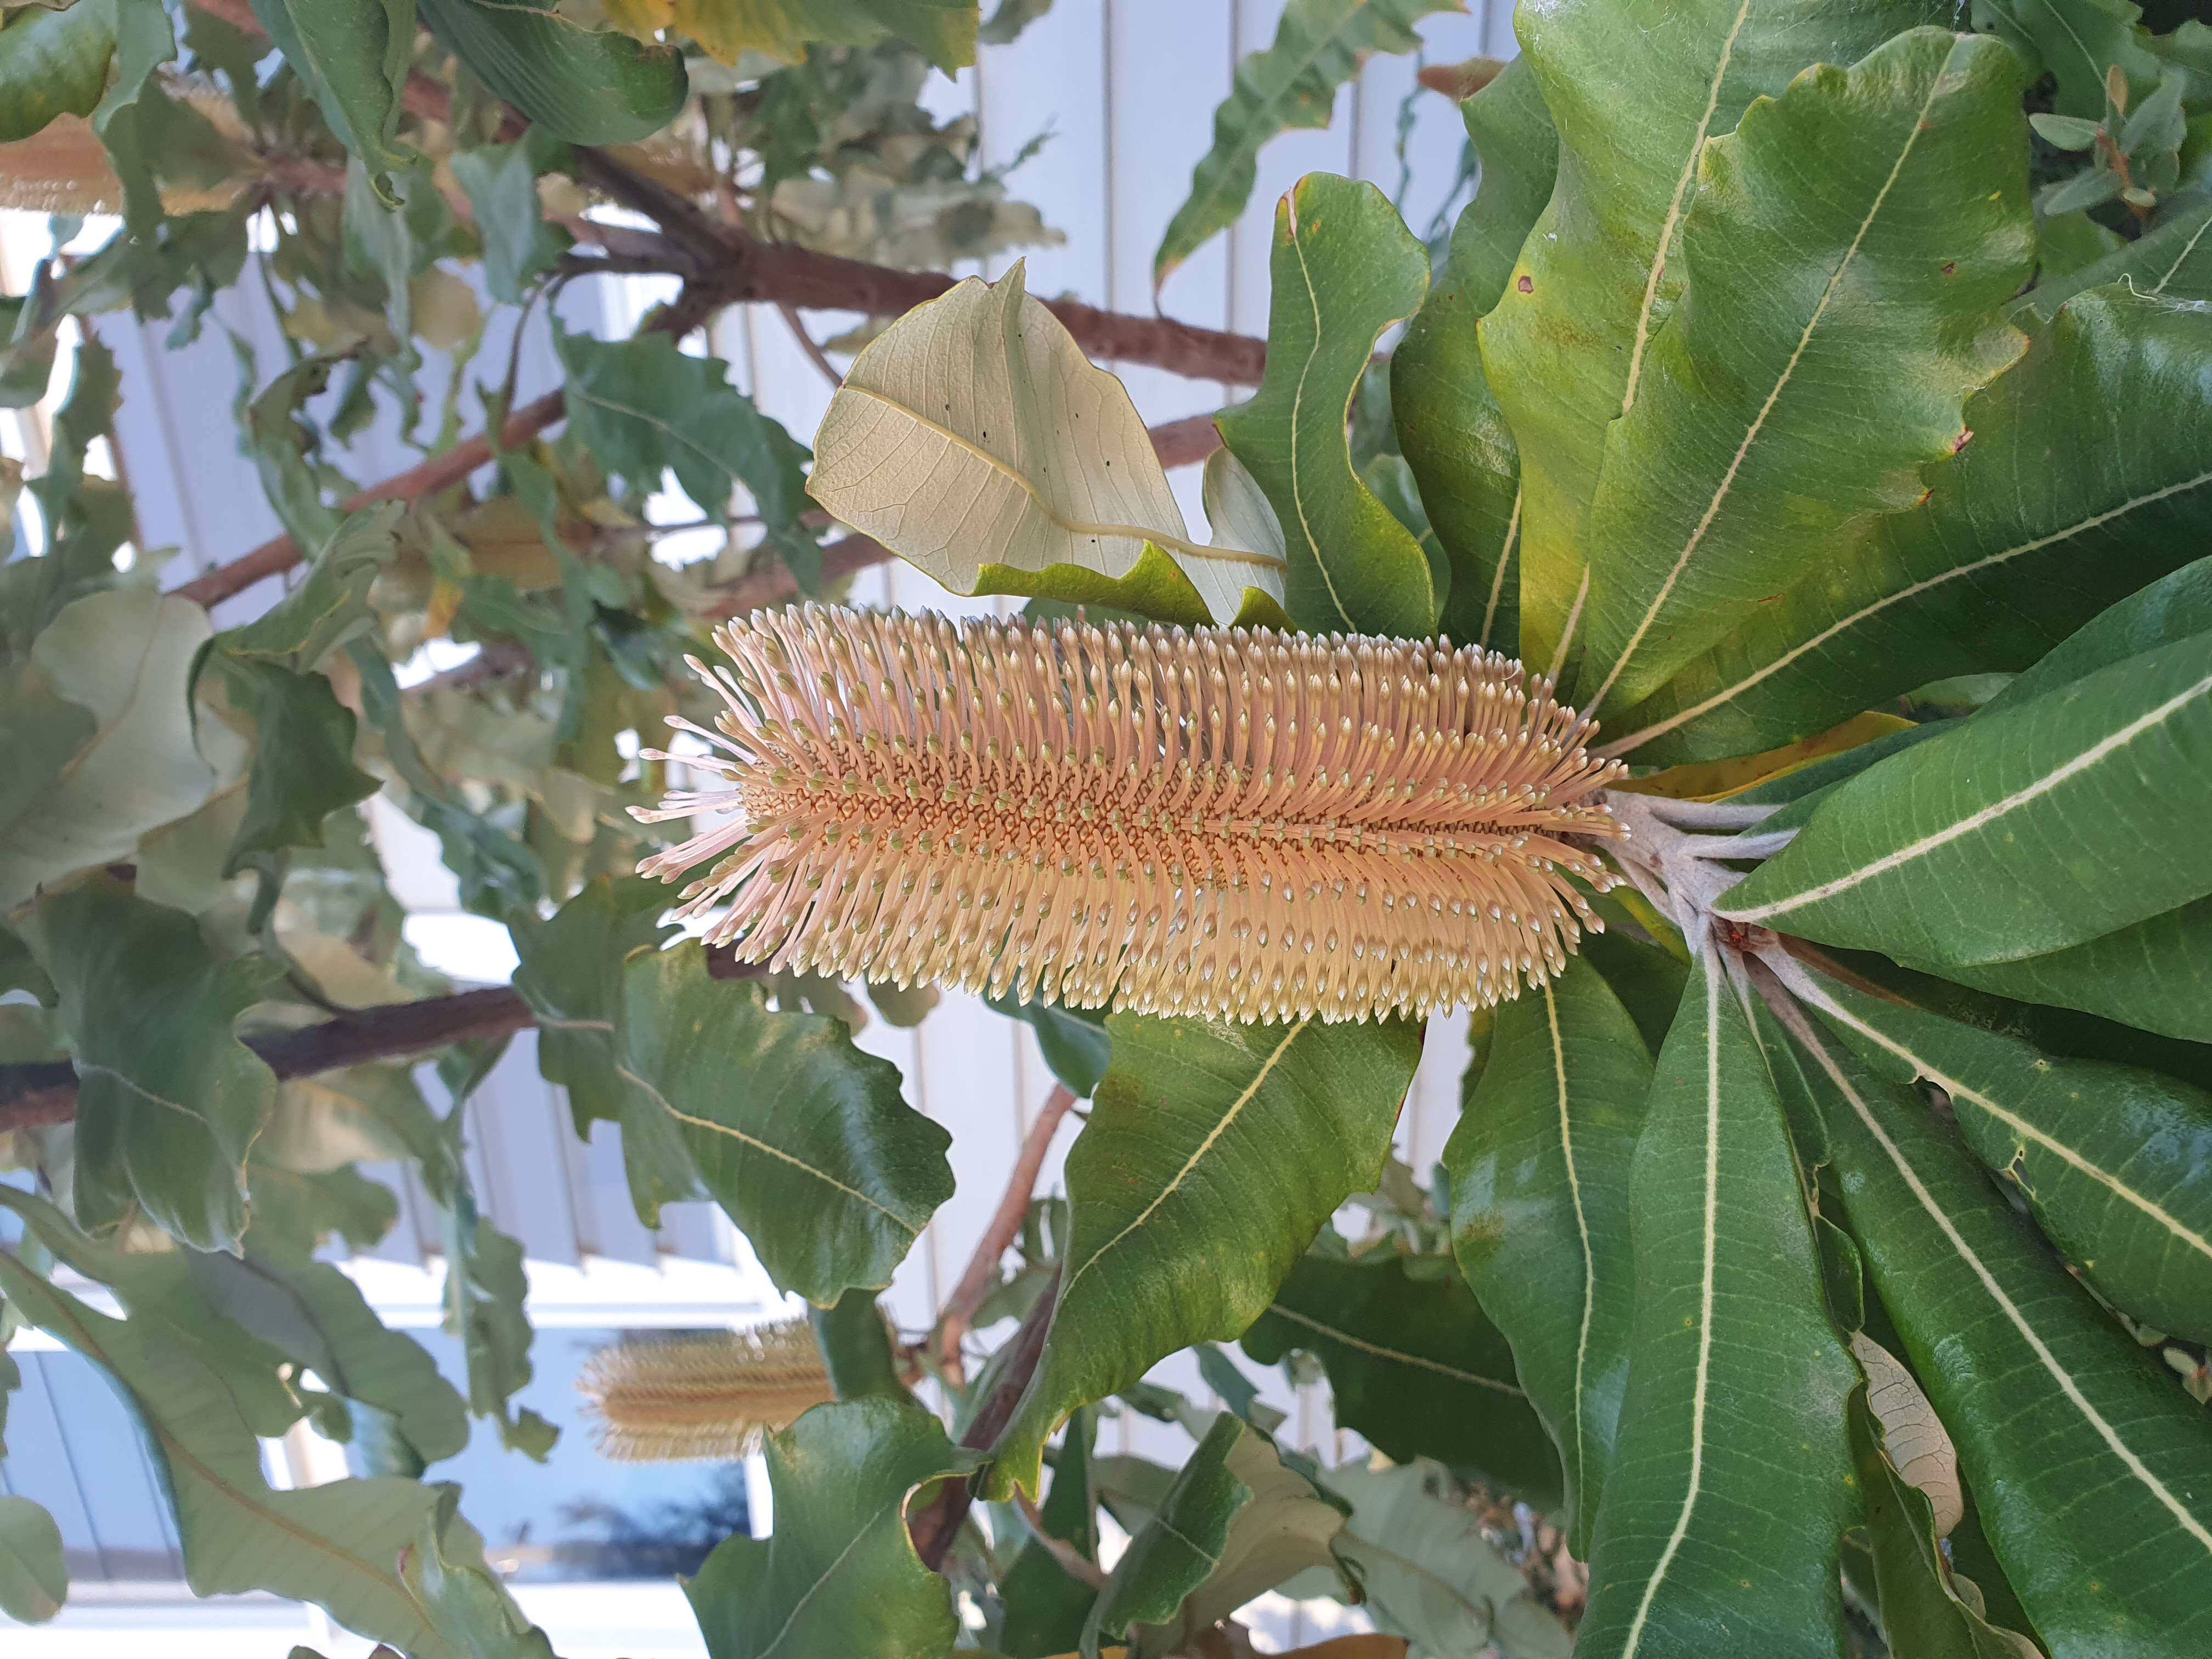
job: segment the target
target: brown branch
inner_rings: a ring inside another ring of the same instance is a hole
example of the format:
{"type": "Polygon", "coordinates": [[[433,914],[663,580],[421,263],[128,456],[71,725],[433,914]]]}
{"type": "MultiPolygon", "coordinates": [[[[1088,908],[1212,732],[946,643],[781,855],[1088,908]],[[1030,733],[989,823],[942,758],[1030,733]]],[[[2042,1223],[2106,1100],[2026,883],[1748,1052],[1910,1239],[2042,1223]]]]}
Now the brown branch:
{"type": "MultiPolygon", "coordinates": [[[[351,512],[382,501],[415,501],[457,483],[491,459],[495,450],[489,434],[480,434],[402,473],[373,485],[339,503],[342,511],[351,512]]],[[[266,577],[281,574],[302,562],[305,555],[294,537],[282,534],[237,559],[210,570],[172,590],[179,596],[209,607],[238,593],[266,577]]],[[[516,409],[501,430],[501,448],[521,445],[564,417],[566,393],[557,390],[516,409]]]]}
{"type": "MultiPolygon", "coordinates": [[[[1059,1275],[1056,1270],[1008,1346],[1000,1375],[959,1443],[965,1449],[984,1450],[992,1446],[1012,1419],[1041,1358],[1057,1296],[1059,1275]]],[[[909,1521],[909,1529],[919,1557],[933,1571],[939,1569],[973,1503],[973,1482],[952,1483],[933,1504],[909,1521]]]]}
{"type": "MultiPolygon", "coordinates": [[[[900,270],[759,240],[738,224],[720,222],[682,193],[605,152],[578,146],[572,152],[577,178],[658,222],[660,235],[615,227],[592,236],[626,268],[651,263],[665,246],[668,268],[685,279],[684,290],[652,324],[681,337],[726,304],[757,301],[776,304],[789,315],[800,308],[859,311],[872,315],[899,315],[949,289],[956,280],[945,273],[900,270]]],[[[1045,301],[1092,358],[1150,364],[1200,379],[1256,386],[1264,368],[1266,343],[1260,339],[1059,301],[1045,301]]],[[[347,512],[383,500],[415,500],[458,482],[491,458],[493,446],[482,435],[342,502],[347,512]]],[[[287,534],[173,589],[180,596],[210,606],[301,562],[303,552],[287,534]]],[[[500,447],[522,443],[563,418],[564,394],[556,391],[512,413],[500,447]]],[[[451,116],[446,88],[418,72],[410,75],[402,101],[416,118],[444,122],[451,116]]],[[[193,0],[195,3],[249,34],[266,38],[248,0],[193,0]]],[[[1198,430],[1209,416],[1168,425],[1185,431],[1186,460],[1201,459],[1218,441],[1198,430]]],[[[295,184],[325,183],[343,176],[326,169],[294,173],[295,184]]],[[[501,136],[514,137],[527,124],[510,111],[501,136]]]]}
{"type": "MultiPolygon", "coordinates": [[[[460,1041],[506,1036],[535,1023],[531,1009],[512,988],[501,987],[361,1010],[347,1018],[297,1030],[249,1036],[245,1045],[267,1063],[280,1080],[303,1077],[376,1060],[426,1052],[460,1041]]],[[[76,1115],[78,1080],[70,1062],[0,1066],[0,1133],[67,1122],[76,1115]]]]}
{"type": "Polygon", "coordinates": [[[939,1336],[939,1364],[957,1383],[963,1376],[960,1346],[978,1310],[998,1284],[1000,1261],[1019,1235],[1041,1170],[1061,1120],[1076,1103],[1076,1097],[1065,1085],[1055,1085],[1028,1131],[997,1210],[942,1313],[939,1336]]]}

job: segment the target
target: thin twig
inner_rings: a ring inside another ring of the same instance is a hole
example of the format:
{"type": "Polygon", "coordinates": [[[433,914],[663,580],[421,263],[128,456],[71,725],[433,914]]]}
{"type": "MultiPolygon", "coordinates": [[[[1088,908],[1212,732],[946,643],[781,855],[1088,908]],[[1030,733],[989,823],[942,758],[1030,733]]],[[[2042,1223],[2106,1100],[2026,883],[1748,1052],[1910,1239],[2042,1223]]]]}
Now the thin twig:
{"type": "Polygon", "coordinates": [[[833,388],[842,386],[844,377],[830,360],[823,347],[815,341],[806,328],[795,307],[787,302],[779,301],[776,307],[795,340],[833,388]]]}
{"type": "Polygon", "coordinates": [[[1056,1084],[1030,1127],[997,1209],[942,1313],[939,1338],[939,1363],[956,1384],[963,1380],[960,1345],[978,1310],[998,1283],[1000,1261],[1019,1235],[1038,1177],[1060,1121],[1077,1100],[1066,1085],[1056,1084]]]}
{"type": "MultiPolygon", "coordinates": [[[[404,471],[354,495],[338,504],[342,512],[351,512],[382,501],[414,501],[436,493],[459,482],[493,458],[494,446],[489,433],[469,440],[404,471]]],[[[178,596],[204,605],[213,605],[301,562],[306,555],[291,535],[280,535],[231,562],[208,571],[172,590],[178,596]]],[[[514,411],[502,426],[499,447],[508,449],[526,442],[564,417],[566,392],[556,390],[514,411]]]]}
{"type": "Polygon", "coordinates": [[[1036,1541],[1047,1551],[1070,1577],[1095,1589],[1103,1589],[1107,1583],[1107,1574],[1070,1544],[1049,1533],[1034,1501],[1018,1488],[1014,1499],[1036,1541]]]}

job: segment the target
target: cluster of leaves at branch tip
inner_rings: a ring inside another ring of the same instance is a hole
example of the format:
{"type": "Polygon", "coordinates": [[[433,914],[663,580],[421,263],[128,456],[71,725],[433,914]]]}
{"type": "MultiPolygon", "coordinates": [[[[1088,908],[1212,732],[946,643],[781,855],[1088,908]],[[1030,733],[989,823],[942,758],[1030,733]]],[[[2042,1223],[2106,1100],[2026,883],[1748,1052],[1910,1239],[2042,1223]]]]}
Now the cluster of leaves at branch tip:
{"type": "Polygon", "coordinates": [[[2167,0],[1546,0],[1515,17],[1510,62],[1390,70],[1410,134],[1456,100],[1468,139],[1445,209],[1425,232],[1401,204],[1435,198],[1319,173],[1254,203],[1267,144],[1327,125],[1375,55],[1442,54],[1472,21],[1430,0],[1293,0],[1237,66],[1152,259],[1162,307],[1234,224],[1266,239],[1267,340],[1045,299],[1015,253],[1054,245],[1056,203],[1020,201],[1047,137],[946,112],[953,75],[1028,72],[1090,27],[1070,0],[112,0],[0,8],[0,201],[58,216],[22,292],[0,297],[0,1611],[51,1620],[84,1544],[21,1456],[58,1346],[112,1390],[187,1584],[307,1602],[404,1659],[553,1659],[438,1475],[470,1443],[545,1457],[555,1426],[526,1405],[535,1235],[471,1170],[472,1099],[510,1031],[597,1147],[612,1133],[642,1231],[711,1202],[805,1318],[707,1339],[617,1343],[583,1378],[599,1451],[633,1462],[759,1455],[775,1501],[769,1534],[715,1543],[683,1588],[712,1656],[1211,1659],[1249,1650],[1257,1597],[1335,1601],[1375,1627],[1329,1658],[1856,1654],[2200,1659],[2212,1647],[2212,30],[2167,0]],[[956,1182],[952,1137],[868,1024],[944,1049],[939,987],[1020,1023],[1058,1082],[1021,1165],[1050,1192],[956,1182]],[[167,450],[143,434],[234,368],[240,465],[283,533],[252,551],[204,546],[155,497],[167,450]],[[506,932],[513,987],[463,992],[410,950],[389,855],[429,832],[459,906],[506,932]],[[689,338],[744,298],[837,382],[811,434],[772,414],[782,389],[689,338]],[[348,1257],[407,1224],[441,1263],[453,1372],[384,1318],[348,1257]],[[1169,468],[1190,459],[1188,422],[1152,428],[1095,358],[1254,387],[1212,420],[1202,524],[1169,468]],[[852,607],[854,571],[890,560],[1023,613],[959,623],[852,607]],[[948,1204],[999,1212],[935,1329],[893,1287],[946,1267],[948,1204]],[[263,1447],[319,1436],[356,1474],[281,1490],[263,1447]],[[672,278],[629,337],[585,325],[601,285],[672,278]],[[1440,1124],[1435,1078],[1465,1030],[1460,1111],[1440,1124]]]}

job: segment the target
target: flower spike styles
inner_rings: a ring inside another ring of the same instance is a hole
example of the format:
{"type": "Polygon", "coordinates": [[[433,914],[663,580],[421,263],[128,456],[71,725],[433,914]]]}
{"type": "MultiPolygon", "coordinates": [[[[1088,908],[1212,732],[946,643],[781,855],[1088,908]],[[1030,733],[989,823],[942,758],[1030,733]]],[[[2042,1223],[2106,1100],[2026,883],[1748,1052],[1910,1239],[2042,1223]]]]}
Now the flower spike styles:
{"type": "Polygon", "coordinates": [[[729,904],[707,937],[776,967],[900,984],[930,982],[1078,1006],[1250,1020],[1361,1018],[1501,1000],[1560,971],[1583,929],[1601,927],[1568,878],[1614,884],[1589,844],[1624,835],[1598,797],[1624,768],[1588,751],[1594,726],[1503,655],[1438,642],[1137,625],[971,622],[811,607],[749,615],[717,630],[730,668],[692,665],[724,702],[710,758],[681,757],[726,786],[674,793],[646,819],[736,815],[641,864],[641,873],[670,878],[712,862],[683,892],[685,918],[729,904]]]}

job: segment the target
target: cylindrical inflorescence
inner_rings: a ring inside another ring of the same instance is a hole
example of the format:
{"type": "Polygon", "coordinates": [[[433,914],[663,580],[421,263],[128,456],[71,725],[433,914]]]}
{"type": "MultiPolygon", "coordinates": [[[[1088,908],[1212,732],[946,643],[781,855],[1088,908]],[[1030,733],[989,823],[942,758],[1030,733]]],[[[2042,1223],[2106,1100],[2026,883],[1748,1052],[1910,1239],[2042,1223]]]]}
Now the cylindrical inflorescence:
{"type": "Polygon", "coordinates": [[[784,1428],[808,1409],[836,1397],[811,1330],[803,1318],[745,1332],[623,1341],[601,1350],[588,1361],[576,1384],[590,1413],[599,1420],[599,1449],[611,1460],[630,1462],[732,1461],[752,1454],[765,1434],[784,1428]]]}
{"type": "Polygon", "coordinates": [[[675,793],[650,818],[737,815],[641,863],[640,872],[669,878],[713,860],[683,892],[685,916],[729,905],[707,937],[776,967],[896,983],[939,983],[1073,1006],[1263,1020],[1311,1016],[1333,1020],[1497,1002],[1561,970],[1583,928],[1601,927],[1568,876],[1604,889],[1617,880],[1583,843],[1623,834],[1596,795],[1626,769],[1588,752],[1593,726],[1504,656],[1441,642],[1152,626],[975,622],[810,607],[750,615],[717,630],[731,667],[694,666],[724,701],[717,734],[679,721],[716,750],[688,764],[720,775],[727,787],[675,793]]]}

